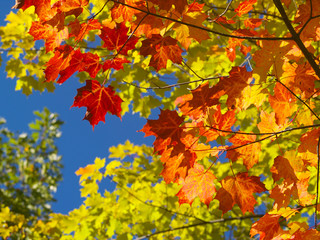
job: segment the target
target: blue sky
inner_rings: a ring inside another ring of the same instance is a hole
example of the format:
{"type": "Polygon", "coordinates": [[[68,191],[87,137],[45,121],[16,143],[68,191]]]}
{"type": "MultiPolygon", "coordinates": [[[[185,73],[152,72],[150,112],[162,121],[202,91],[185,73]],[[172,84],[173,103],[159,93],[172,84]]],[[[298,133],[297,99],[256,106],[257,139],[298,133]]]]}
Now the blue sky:
{"type": "MultiPolygon", "coordinates": [[[[6,59],[2,53],[3,61],[0,71],[1,86],[0,91],[0,117],[4,117],[7,121],[7,127],[12,131],[26,132],[28,129],[28,124],[35,119],[32,111],[41,110],[46,107],[52,112],[58,113],[61,120],[65,123],[62,128],[62,136],[57,142],[59,154],[63,156],[63,160],[64,168],[62,172],[64,180],[61,182],[55,195],[57,202],[52,204],[54,212],[67,213],[75,208],[78,208],[82,202],[80,195],[79,178],[75,175],[75,171],[79,168],[92,163],[96,157],[105,158],[108,156],[108,147],[122,143],[128,139],[137,144],[152,144],[152,138],[144,138],[144,134],[136,131],[141,129],[147,120],[139,118],[138,114],[132,115],[126,114],[121,120],[117,117],[107,114],[105,125],[101,122],[96,126],[94,132],[88,121],[82,121],[87,108],[70,108],[77,93],[76,89],[85,85],[78,82],[77,78],[73,77],[69,79],[62,85],[57,85],[54,93],[42,92],[44,93],[35,92],[31,95],[27,97],[20,91],[15,91],[15,80],[6,78],[4,63],[6,59]]],[[[8,1],[0,1],[0,25],[4,25],[5,16],[11,11],[11,8],[14,4],[14,0],[8,1]]]]}

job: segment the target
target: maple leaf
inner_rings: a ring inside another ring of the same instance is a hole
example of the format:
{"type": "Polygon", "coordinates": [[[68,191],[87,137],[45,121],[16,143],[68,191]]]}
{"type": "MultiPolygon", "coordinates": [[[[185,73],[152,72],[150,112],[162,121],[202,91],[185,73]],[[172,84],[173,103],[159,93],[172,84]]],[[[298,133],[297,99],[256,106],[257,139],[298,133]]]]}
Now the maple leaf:
{"type": "Polygon", "coordinates": [[[244,25],[248,28],[254,29],[260,26],[264,20],[265,19],[257,18],[259,19],[249,18],[244,20],[244,25]]]}
{"type": "Polygon", "coordinates": [[[63,45],[56,49],[55,54],[47,63],[46,66],[47,66],[45,70],[44,70],[46,81],[50,82],[55,80],[58,76],[60,72],[68,67],[72,58],[74,51],[72,47],[68,45],[63,45]]]}
{"type": "Polygon", "coordinates": [[[77,71],[81,72],[84,71],[88,72],[90,75],[90,77],[95,78],[98,72],[102,67],[99,56],[97,54],[93,54],[89,52],[87,53],[81,53],[79,49],[77,49],[72,56],[72,57],[69,63],[69,66],[63,70],[58,73],[60,73],[60,77],[57,83],[62,83],[66,81],[69,77],[77,71]]]}
{"type": "Polygon", "coordinates": [[[42,1],[34,0],[16,0],[16,4],[12,7],[14,8],[18,8],[23,10],[24,11],[28,8],[32,6],[36,7],[35,8],[35,12],[38,16],[40,20],[40,21],[44,22],[48,20],[49,20],[56,15],[57,11],[57,9],[55,9],[51,8],[51,0],[40,0],[42,1]]]}
{"type": "Polygon", "coordinates": [[[47,24],[40,23],[39,21],[34,21],[36,22],[33,22],[31,27],[29,31],[29,34],[33,36],[34,40],[38,40],[45,39],[45,43],[46,51],[47,52],[53,51],[56,47],[59,47],[62,42],[63,41],[68,38],[68,28],[65,28],[59,32],[57,28],[53,28],[51,25],[47,24]]]}
{"type": "Polygon", "coordinates": [[[59,70],[60,77],[57,82],[57,83],[61,84],[67,80],[70,77],[77,71],[81,71],[79,70],[82,69],[84,65],[83,57],[83,53],[81,53],[80,49],[77,49],[73,54],[70,61],[69,62],[68,67],[60,71],[59,70]]]}
{"type": "Polygon", "coordinates": [[[233,162],[242,159],[244,164],[248,170],[254,166],[259,160],[259,154],[261,149],[261,145],[260,143],[248,144],[256,141],[256,136],[254,135],[241,135],[237,134],[227,140],[232,143],[233,143],[233,145],[227,148],[227,152],[226,157],[232,160],[233,162]],[[240,146],[242,147],[238,148],[236,148],[240,146]]]}
{"type": "Polygon", "coordinates": [[[222,209],[223,214],[232,209],[232,208],[237,203],[244,215],[247,211],[253,213],[255,203],[257,203],[252,193],[260,193],[266,190],[264,184],[260,182],[259,177],[253,176],[248,176],[248,173],[244,172],[245,173],[239,173],[234,177],[228,176],[221,181],[222,187],[218,191],[215,197],[220,202],[219,209],[222,209]]]}
{"type": "MultiPolygon", "coordinates": [[[[147,38],[151,38],[153,34],[160,34],[160,30],[164,28],[164,25],[162,19],[152,15],[148,15],[144,12],[140,12],[136,14],[135,13],[136,19],[132,24],[132,28],[136,29],[135,34],[140,37],[143,33],[147,38]]],[[[156,10],[154,6],[150,7],[149,6],[148,12],[155,14],[156,14],[156,10]]]]}
{"type": "Polygon", "coordinates": [[[54,4],[53,7],[58,7],[60,11],[68,13],[67,15],[71,15],[76,12],[77,13],[76,17],[81,13],[84,7],[88,5],[89,4],[89,0],[71,0],[73,1],[67,0],[60,0],[54,4]],[[79,12],[80,10],[80,13],[79,12]]]}
{"type": "Polygon", "coordinates": [[[103,71],[105,71],[112,68],[116,70],[124,69],[123,68],[123,64],[126,63],[130,63],[130,61],[126,59],[122,58],[115,58],[107,60],[106,60],[103,65],[102,67],[103,71]]]}
{"type": "Polygon", "coordinates": [[[186,150],[184,145],[183,144],[179,144],[177,148],[177,146],[169,148],[162,152],[161,156],[161,160],[163,163],[163,169],[159,175],[163,176],[164,180],[167,184],[171,182],[175,182],[182,178],[183,179],[187,178],[188,172],[188,171],[194,167],[194,164],[197,157],[196,154],[188,150],[186,150]]]}
{"type": "Polygon", "coordinates": [[[89,19],[88,22],[80,24],[78,19],[76,19],[76,20],[70,23],[69,26],[70,30],[69,31],[69,38],[71,37],[75,37],[75,41],[78,41],[83,39],[90,31],[95,30],[99,30],[101,29],[101,25],[99,21],[96,19],[89,19]]]}
{"type": "MultiPolygon", "coordinates": [[[[163,140],[168,139],[169,139],[169,143],[167,144],[177,144],[181,142],[181,135],[184,129],[179,126],[184,122],[184,117],[180,117],[176,111],[164,110],[161,109],[160,112],[159,118],[156,120],[152,120],[148,119],[147,123],[145,125],[140,131],[144,132],[145,136],[149,136],[154,135],[157,139],[159,138],[163,140]]],[[[155,149],[157,149],[157,146],[155,146],[155,149]]]]}
{"type": "Polygon", "coordinates": [[[107,112],[108,112],[121,118],[121,106],[122,100],[119,96],[115,94],[115,92],[111,86],[105,87],[100,85],[99,81],[93,80],[86,80],[86,86],[82,87],[77,90],[77,94],[71,107],[87,107],[87,111],[84,118],[89,121],[93,128],[99,123],[99,121],[105,122],[105,116],[107,112]]]}
{"type": "Polygon", "coordinates": [[[280,227],[279,221],[280,215],[276,214],[267,214],[269,213],[265,214],[265,215],[252,225],[250,232],[251,237],[252,237],[258,234],[260,235],[260,239],[270,240],[274,237],[278,235],[283,231],[280,227]]]}
{"type": "MultiPolygon", "coordinates": [[[[258,74],[260,77],[260,81],[263,82],[265,81],[270,68],[274,65],[273,72],[276,76],[281,76],[283,71],[283,69],[278,66],[282,66],[284,62],[284,56],[293,48],[289,44],[285,45],[286,46],[281,45],[281,41],[261,41],[260,43],[261,49],[256,51],[253,55],[253,60],[255,61],[256,65],[254,69],[253,68],[253,72],[258,74]]],[[[269,38],[269,35],[265,36],[269,38]]]]}
{"type": "Polygon", "coordinates": [[[194,167],[189,170],[188,175],[183,181],[183,178],[179,184],[183,186],[182,187],[176,196],[180,197],[179,198],[179,204],[187,203],[191,205],[193,201],[196,197],[199,197],[201,202],[205,203],[208,208],[213,196],[216,191],[214,183],[215,177],[210,171],[204,169],[203,165],[198,164],[194,164],[194,167]]]}
{"type": "Polygon", "coordinates": [[[298,148],[298,151],[302,153],[302,152],[306,152],[308,151],[315,154],[319,154],[317,152],[317,146],[320,134],[320,129],[318,128],[307,132],[306,133],[302,135],[300,139],[301,143],[298,148]]]}
{"type": "Polygon", "coordinates": [[[235,13],[236,12],[238,16],[241,16],[247,13],[253,9],[253,4],[255,4],[257,0],[247,0],[245,1],[240,3],[238,7],[235,9],[235,13]]]}
{"type": "Polygon", "coordinates": [[[153,34],[151,38],[142,41],[142,45],[140,49],[140,54],[146,57],[147,55],[151,55],[151,59],[149,65],[153,67],[158,71],[163,68],[166,68],[167,62],[169,60],[170,60],[174,63],[181,63],[182,59],[181,55],[183,51],[182,50],[177,44],[177,40],[174,39],[169,36],[163,37],[161,35],[157,34],[153,34]]]}
{"type": "Polygon", "coordinates": [[[116,50],[117,55],[118,54],[127,55],[127,52],[135,48],[135,44],[138,42],[138,38],[135,35],[127,36],[129,28],[126,27],[124,23],[121,23],[116,25],[116,27],[112,29],[108,27],[103,26],[101,30],[100,38],[104,41],[103,47],[107,48],[109,50],[116,50]]]}
{"type": "Polygon", "coordinates": [[[297,176],[295,174],[294,170],[291,165],[289,161],[285,158],[281,156],[279,156],[274,159],[274,164],[272,168],[270,170],[272,173],[273,179],[276,181],[280,180],[280,178],[285,178],[283,179],[294,181],[292,182],[297,182],[298,180],[297,176]]]}
{"type": "Polygon", "coordinates": [[[275,199],[275,208],[287,207],[290,202],[291,195],[293,195],[295,199],[299,199],[299,204],[303,206],[311,203],[314,198],[314,195],[309,194],[308,190],[310,174],[307,172],[301,159],[296,158],[295,155],[286,154],[290,159],[280,156],[274,159],[274,164],[270,170],[272,174],[274,181],[278,181],[282,178],[284,179],[282,183],[277,185],[272,189],[270,197],[275,199]]]}
{"type": "Polygon", "coordinates": [[[229,75],[228,77],[222,77],[218,83],[215,87],[218,90],[223,90],[225,94],[227,94],[228,95],[227,104],[228,107],[233,109],[236,104],[237,100],[241,98],[242,96],[242,92],[245,88],[247,86],[251,83],[252,79],[252,72],[247,71],[245,66],[243,67],[234,67],[230,70],[229,75]]]}
{"type": "Polygon", "coordinates": [[[236,122],[235,113],[234,111],[228,111],[224,114],[221,113],[220,105],[218,105],[216,109],[212,108],[211,107],[208,111],[207,117],[203,119],[203,121],[197,125],[200,127],[200,135],[204,136],[207,138],[207,142],[216,140],[218,136],[226,136],[231,133],[231,128],[234,124],[236,122]]]}
{"type": "MultiPolygon", "coordinates": [[[[207,32],[205,31],[200,30],[196,28],[187,26],[186,24],[174,23],[176,24],[172,27],[176,32],[176,38],[181,44],[184,48],[188,49],[189,45],[191,44],[191,40],[194,39],[201,43],[202,41],[210,38],[207,32]]],[[[194,2],[188,6],[187,11],[186,11],[182,14],[181,21],[184,23],[188,23],[193,24],[198,26],[202,26],[202,24],[207,18],[207,14],[205,13],[201,13],[204,4],[200,4],[196,2],[194,2]]]]}
{"type": "Polygon", "coordinates": [[[287,128],[290,124],[288,121],[285,121],[284,124],[279,125],[276,123],[275,112],[273,112],[269,114],[263,111],[261,111],[260,116],[261,120],[259,124],[258,123],[258,127],[261,133],[269,133],[278,132],[287,128]]]}
{"type": "Polygon", "coordinates": [[[201,118],[205,115],[207,115],[207,109],[212,106],[219,104],[219,99],[223,94],[223,92],[219,91],[216,87],[210,88],[208,83],[206,83],[201,85],[197,88],[193,90],[192,90],[190,95],[184,96],[184,99],[180,98],[181,102],[178,104],[179,106],[180,111],[185,115],[187,115],[191,116],[195,119],[201,118]]]}
{"type": "Polygon", "coordinates": [[[271,106],[274,110],[277,124],[281,125],[285,123],[286,122],[286,118],[291,116],[297,109],[297,107],[295,103],[296,102],[296,98],[282,85],[280,83],[276,83],[275,87],[274,88],[274,96],[270,95],[269,96],[269,101],[271,106]]]}
{"type": "Polygon", "coordinates": [[[128,6],[132,6],[131,8],[116,2],[115,3],[111,10],[111,15],[114,20],[119,23],[122,22],[131,22],[131,21],[133,17],[134,16],[140,12],[136,9],[140,9],[149,10],[144,7],[144,1],[136,0],[121,0],[118,2],[121,2],[127,4],[128,6]]]}

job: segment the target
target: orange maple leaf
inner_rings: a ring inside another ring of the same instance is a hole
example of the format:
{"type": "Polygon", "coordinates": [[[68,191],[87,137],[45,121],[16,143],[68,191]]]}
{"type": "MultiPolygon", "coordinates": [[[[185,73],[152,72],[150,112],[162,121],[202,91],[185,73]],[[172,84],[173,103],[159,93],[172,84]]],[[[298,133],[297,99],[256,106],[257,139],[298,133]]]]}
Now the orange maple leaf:
{"type": "Polygon", "coordinates": [[[245,173],[239,173],[234,177],[227,176],[227,177],[221,180],[222,187],[218,190],[217,194],[214,198],[220,201],[219,209],[222,209],[223,214],[232,209],[232,208],[237,203],[244,215],[247,211],[253,213],[255,203],[257,203],[252,193],[260,193],[267,190],[262,182],[260,182],[259,177],[253,176],[248,176],[248,173],[244,172],[245,173]]]}
{"type": "Polygon", "coordinates": [[[236,122],[235,113],[234,111],[228,111],[224,114],[221,113],[220,105],[218,105],[216,109],[212,108],[208,109],[207,113],[207,117],[204,118],[203,121],[198,124],[198,125],[200,129],[200,135],[206,137],[208,142],[216,140],[219,136],[226,136],[231,133],[231,128],[234,124],[236,122]]]}
{"type": "Polygon", "coordinates": [[[115,2],[113,8],[112,6],[111,13],[112,19],[119,23],[122,22],[131,22],[132,18],[139,12],[136,8],[140,9],[149,10],[144,7],[144,1],[138,0],[120,0],[119,3],[115,2]],[[123,3],[133,7],[128,7],[124,5],[120,4],[123,3]]]}
{"type": "Polygon", "coordinates": [[[287,118],[291,116],[297,109],[297,107],[295,103],[296,99],[293,94],[288,91],[282,84],[278,83],[277,82],[274,88],[274,96],[270,95],[269,96],[269,100],[270,104],[273,109],[274,110],[277,124],[281,125],[285,123],[287,118]]]}
{"type": "Polygon", "coordinates": [[[314,195],[311,195],[308,191],[309,182],[310,174],[305,168],[301,159],[295,157],[295,155],[286,154],[290,159],[281,156],[275,157],[274,164],[270,170],[272,172],[272,176],[275,182],[283,178],[282,184],[278,184],[272,189],[270,197],[276,200],[275,201],[274,205],[276,209],[280,209],[282,207],[287,207],[290,202],[291,194],[295,199],[299,199],[299,204],[303,206],[311,203],[314,198],[314,195]]]}
{"type": "Polygon", "coordinates": [[[317,146],[320,135],[320,130],[319,128],[306,132],[305,135],[304,133],[300,139],[301,143],[299,147],[298,146],[298,151],[301,153],[309,151],[310,152],[315,154],[319,154],[317,152],[317,146]]]}
{"type": "Polygon", "coordinates": [[[163,37],[159,34],[152,34],[152,38],[147,39],[143,41],[142,40],[142,45],[140,49],[140,54],[146,57],[147,55],[151,55],[151,59],[149,65],[153,67],[158,71],[163,68],[166,68],[167,62],[169,60],[170,60],[174,63],[181,63],[182,59],[181,55],[183,51],[182,50],[177,44],[177,40],[176,40],[169,36],[163,37]]]}
{"type": "Polygon", "coordinates": [[[244,25],[248,28],[254,29],[260,26],[264,20],[265,19],[257,18],[259,19],[249,18],[244,20],[244,25]]]}
{"type": "Polygon", "coordinates": [[[183,144],[179,144],[179,145],[174,147],[168,148],[163,152],[162,151],[161,160],[164,164],[163,165],[163,169],[160,175],[162,175],[166,183],[175,182],[182,178],[183,180],[188,174],[189,169],[193,168],[197,157],[195,153],[189,150],[186,150],[185,146],[183,144]]]}
{"type": "Polygon", "coordinates": [[[52,25],[42,23],[38,21],[34,21],[29,31],[29,34],[33,36],[35,40],[39,40],[44,39],[45,41],[46,52],[54,51],[56,47],[59,47],[62,42],[63,41],[68,38],[68,29],[69,28],[65,27],[60,31],[58,31],[58,29],[51,26],[52,25]]]}
{"type": "MultiPolygon", "coordinates": [[[[176,23],[175,23],[173,27],[173,28],[176,32],[176,38],[181,44],[185,49],[188,49],[192,39],[196,40],[200,43],[204,40],[208,39],[210,38],[207,32],[193,27],[190,27],[184,24],[176,23]]],[[[207,18],[208,17],[206,13],[201,12],[204,5],[205,4],[200,4],[196,2],[193,2],[193,3],[189,5],[187,9],[183,13],[181,17],[181,21],[184,23],[191,24],[199,26],[202,26],[202,24],[207,18]]]]}
{"type": "Polygon", "coordinates": [[[255,236],[255,235],[259,234],[261,240],[266,239],[264,240],[269,240],[273,239],[277,235],[281,234],[282,230],[279,223],[279,218],[282,216],[277,214],[272,214],[272,215],[267,213],[265,215],[252,225],[250,232],[251,237],[255,236]]]}
{"type": "Polygon", "coordinates": [[[205,203],[208,207],[216,190],[214,183],[215,177],[210,171],[204,169],[203,165],[198,164],[194,164],[194,167],[189,170],[188,175],[184,180],[182,178],[179,183],[182,187],[176,196],[180,197],[179,198],[179,204],[187,203],[191,205],[195,198],[199,197],[201,202],[205,203]]]}
{"type": "Polygon", "coordinates": [[[285,120],[284,124],[279,125],[276,123],[275,112],[273,112],[269,114],[262,110],[260,113],[261,122],[258,124],[259,131],[262,133],[272,133],[280,131],[286,129],[290,124],[290,122],[286,121],[285,120]]]}
{"type": "Polygon", "coordinates": [[[248,0],[241,2],[235,10],[235,11],[239,17],[240,16],[241,16],[247,13],[253,9],[253,4],[255,4],[257,0],[248,0]]]}
{"type": "MultiPolygon", "coordinates": [[[[147,15],[146,17],[146,13],[142,12],[140,12],[136,14],[135,13],[136,19],[132,24],[132,29],[136,29],[135,34],[140,37],[143,33],[147,38],[152,38],[152,34],[160,34],[160,30],[164,28],[164,25],[162,19],[158,17],[151,15],[147,15]]],[[[148,8],[148,12],[155,14],[156,14],[156,10],[154,6],[148,8]]]]}
{"type": "Polygon", "coordinates": [[[239,100],[242,96],[242,92],[245,88],[247,86],[251,83],[252,79],[252,72],[247,71],[245,66],[243,67],[234,67],[230,70],[229,75],[228,77],[222,77],[218,83],[215,87],[217,90],[221,90],[225,92],[224,93],[228,95],[227,104],[228,107],[232,109],[236,104],[238,98],[239,100]]]}
{"type": "Polygon", "coordinates": [[[111,86],[105,87],[101,86],[99,82],[95,80],[86,80],[86,86],[82,87],[77,90],[77,94],[71,107],[87,107],[87,111],[84,118],[89,121],[93,128],[99,123],[99,121],[105,122],[105,116],[107,112],[108,112],[121,118],[121,104],[123,100],[117,95],[111,86]]]}
{"type": "Polygon", "coordinates": [[[227,148],[227,152],[226,157],[230,159],[234,162],[240,159],[242,159],[244,164],[248,170],[254,166],[259,160],[259,154],[261,149],[261,145],[259,142],[252,144],[246,145],[249,143],[255,142],[256,140],[256,135],[243,135],[237,134],[227,140],[232,143],[233,143],[233,145],[227,148]]]}

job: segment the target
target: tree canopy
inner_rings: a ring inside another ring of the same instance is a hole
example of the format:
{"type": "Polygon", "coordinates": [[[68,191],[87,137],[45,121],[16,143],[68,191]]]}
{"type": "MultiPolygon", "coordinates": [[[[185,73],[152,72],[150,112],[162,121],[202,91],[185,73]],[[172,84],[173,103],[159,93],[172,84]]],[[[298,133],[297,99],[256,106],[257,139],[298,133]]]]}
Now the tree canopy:
{"type": "Polygon", "coordinates": [[[83,86],[77,90],[72,107],[87,107],[85,118],[93,128],[105,119],[107,112],[120,118],[127,113],[138,113],[148,121],[140,130],[147,137],[154,136],[153,147],[137,146],[129,142],[110,148],[111,162],[97,157],[94,163],[80,169],[75,173],[80,176],[81,196],[85,198],[83,205],[66,215],[52,213],[49,219],[40,219],[32,225],[31,233],[25,237],[32,239],[147,239],[222,239],[228,236],[241,239],[256,237],[262,239],[320,239],[320,234],[317,229],[319,208],[320,122],[318,102],[320,89],[319,77],[320,0],[217,0],[117,0],[17,0],[14,8],[20,9],[7,15],[7,25],[0,28],[1,46],[9,58],[6,64],[7,77],[16,78],[16,89],[28,95],[36,91],[52,91],[75,74],[83,86]],[[101,182],[107,179],[115,182],[115,190],[110,192],[100,188],[101,182]],[[159,117],[150,114],[160,108],[159,117]]]}

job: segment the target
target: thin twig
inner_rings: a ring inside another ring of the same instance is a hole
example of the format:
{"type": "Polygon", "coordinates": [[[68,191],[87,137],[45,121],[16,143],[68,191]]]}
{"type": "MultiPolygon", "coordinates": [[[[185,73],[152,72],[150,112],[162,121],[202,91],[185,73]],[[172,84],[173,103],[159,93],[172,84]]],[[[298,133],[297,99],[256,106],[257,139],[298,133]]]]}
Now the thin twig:
{"type": "Polygon", "coordinates": [[[156,17],[167,20],[194,28],[202,30],[221,36],[227,37],[240,39],[257,40],[293,40],[293,38],[291,37],[259,37],[247,36],[243,36],[228,34],[219,32],[208,28],[203,26],[200,26],[189,23],[183,22],[183,21],[168,17],[164,16],[154,13],[148,12],[144,10],[127,4],[122,2],[116,2],[122,5],[136,10],[153,16],[156,17]]]}
{"type": "Polygon", "coordinates": [[[264,214],[258,214],[256,215],[244,216],[240,217],[226,218],[217,219],[200,223],[191,224],[182,226],[181,227],[171,228],[164,230],[159,231],[143,236],[136,238],[135,239],[135,240],[139,240],[146,239],[159,234],[175,231],[184,229],[189,228],[195,227],[208,224],[212,224],[216,223],[234,221],[241,221],[245,219],[252,218],[259,218],[264,216],[264,214]]]}

